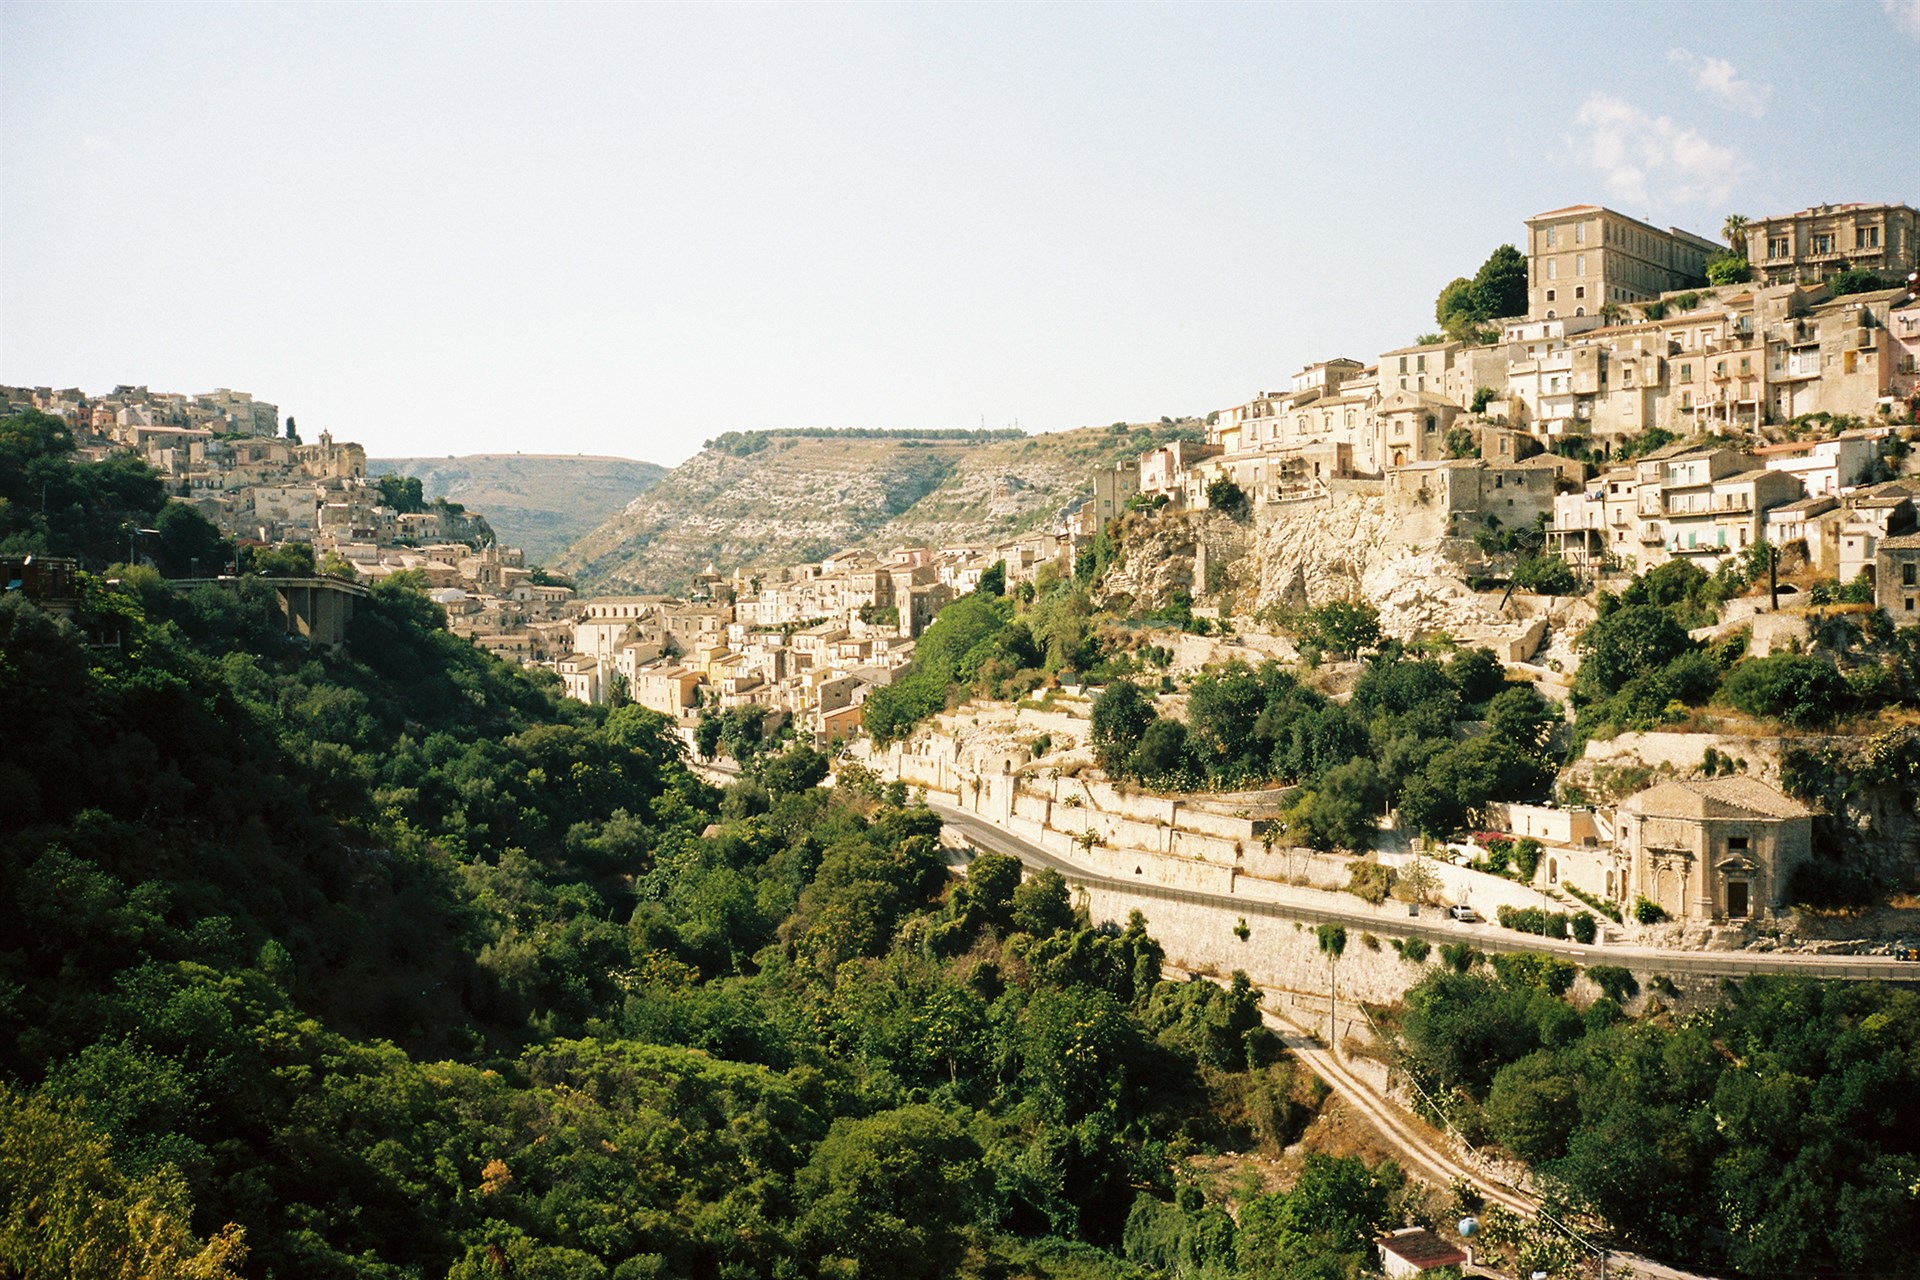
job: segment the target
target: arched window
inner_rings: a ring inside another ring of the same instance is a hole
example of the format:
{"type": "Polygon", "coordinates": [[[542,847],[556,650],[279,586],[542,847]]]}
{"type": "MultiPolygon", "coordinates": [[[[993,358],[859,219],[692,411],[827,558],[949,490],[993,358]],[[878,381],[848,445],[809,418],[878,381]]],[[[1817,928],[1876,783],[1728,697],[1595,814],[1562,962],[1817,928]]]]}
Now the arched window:
{"type": "Polygon", "coordinates": [[[1558,885],[1557,859],[1550,857],[1548,865],[1548,880],[1550,885],[1558,885]]]}

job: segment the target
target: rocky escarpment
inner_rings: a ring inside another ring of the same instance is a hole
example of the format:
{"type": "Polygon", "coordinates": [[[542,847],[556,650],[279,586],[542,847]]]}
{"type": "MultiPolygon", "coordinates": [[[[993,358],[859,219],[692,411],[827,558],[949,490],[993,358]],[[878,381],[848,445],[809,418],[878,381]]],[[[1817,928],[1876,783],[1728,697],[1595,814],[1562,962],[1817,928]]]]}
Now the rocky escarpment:
{"type": "Polygon", "coordinates": [[[1511,660],[1534,657],[1572,669],[1571,639],[1591,616],[1579,602],[1474,590],[1468,580],[1485,570],[1484,556],[1470,540],[1433,537],[1429,527],[1395,518],[1380,495],[1364,490],[1297,502],[1263,504],[1242,521],[1214,511],[1163,511],[1128,515],[1120,524],[1116,560],[1098,587],[1102,604],[1147,612],[1169,605],[1181,593],[1236,618],[1281,616],[1335,600],[1364,599],[1380,610],[1383,631],[1402,640],[1444,634],[1465,642],[1490,643],[1511,660]]]}
{"type": "Polygon", "coordinates": [[[1089,492],[1093,470],[1136,455],[1172,434],[1163,427],[1081,429],[1044,435],[973,440],[903,434],[842,435],[763,433],[718,440],[571,547],[557,562],[593,591],[676,591],[710,561],[722,567],[793,565],[848,548],[992,541],[1051,523],[1089,492]]]}

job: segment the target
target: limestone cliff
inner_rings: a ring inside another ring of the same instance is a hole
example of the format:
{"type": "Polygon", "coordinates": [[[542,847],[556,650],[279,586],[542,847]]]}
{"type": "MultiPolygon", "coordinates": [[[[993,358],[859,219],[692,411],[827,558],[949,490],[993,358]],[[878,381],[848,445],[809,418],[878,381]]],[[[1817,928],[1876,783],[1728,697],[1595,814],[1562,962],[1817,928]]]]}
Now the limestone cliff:
{"type": "Polygon", "coordinates": [[[1048,524],[1087,494],[1094,469],[1133,457],[1172,435],[1167,427],[1120,427],[977,440],[895,434],[758,433],[719,439],[569,548],[557,565],[577,574],[588,591],[673,591],[706,565],[792,565],[848,548],[991,541],[1048,524]]]}
{"type": "Polygon", "coordinates": [[[1099,585],[1100,602],[1147,611],[1169,604],[1177,593],[1188,593],[1196,604],[1220,607],[1235,618],[1291,612],[1339,599],[1365,599],[1379,608],[1385,633],[1404,640],[1444,633],[1463,641],[1490,643],[1512,661],[1540,655],[1572,670],[1571,638],[1586,619],[1576,602],[1472,590],[1468,580],[1484,570],[1484,556],[1469,539],[1436,537],[1429,522],[1393,516],[1381,495],[1360,488],[1307,501],[1261,504],[1244,523],[1213,511],[1136,513],[1121,521],[1117,561],[1099,585]]]}

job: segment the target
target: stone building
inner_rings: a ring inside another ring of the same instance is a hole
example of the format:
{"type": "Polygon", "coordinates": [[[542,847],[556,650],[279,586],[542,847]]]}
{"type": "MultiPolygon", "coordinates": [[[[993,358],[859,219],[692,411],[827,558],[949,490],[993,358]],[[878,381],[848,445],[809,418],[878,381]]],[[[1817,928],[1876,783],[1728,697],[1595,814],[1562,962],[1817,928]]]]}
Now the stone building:
{"type": "Polygon", "coordinates": [[[1616,809],[1616,840],[1627,861],[1633,894],[1647,898],[1681,921],[1742,920],[1764,915],[1784,906],[1791,873],[1811,854],[1811,811],[1795,800],[1751,778],[1736,776],[1704,779],[1668,779],[1621,802],[1616,809]]]}
{"type": "Polygon", "coordinates": [[[1879,539],[1875,555],[1875,602],[1897,626],[1908,626],[1920,621],[1920,534],[1908,533],[1879,539]]]}
{"type": "Polygon", "coordinates": [[[1603,305],[1648,301],[1665,292],[1703,283],[1706,259],[1723,250],[1716,242],[1677,228],[1661,229],[1600,206],[1576,205],[1537,215],[1526,220],[1530,318],[1584,317],[1598,315],[1603,305]]]}
{"type": "Polygon", "coordinates": [[[1746,254],[1759,278],[1770,284],[1820,281],[1849,268],[1866,269],[1884,277],[1901,278],[1920,266],[1920,213],[1906,204],[1849,203],[1820,205],[1794,213],[1749,221],[1745,229],[1746,254]]]}

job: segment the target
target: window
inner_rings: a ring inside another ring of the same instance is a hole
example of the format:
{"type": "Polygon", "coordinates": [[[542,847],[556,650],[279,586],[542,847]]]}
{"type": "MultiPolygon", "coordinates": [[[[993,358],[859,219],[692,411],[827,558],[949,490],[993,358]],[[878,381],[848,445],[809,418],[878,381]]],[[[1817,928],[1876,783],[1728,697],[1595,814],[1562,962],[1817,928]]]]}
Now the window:
{"type": "Polygon", "coordinates": [[[1830,232],[1817,232],[1812,236],[1812,252],[1817,255],[1834,253],[1834,235],[1830,232]]]}
{"type": "Polygon", "coordinates": [[[1880,244],[1880,227],[1876,225],[1856,228],[1855,248],[1878,248],[1880,244]]]}
{"type": "Polygon", "coordinates": [[[1770,237],[1767,242],[1767,257],[1773,259],[1789,257],[1791,252],[1789,238],[1783,237],[1770,237]]]}
{"type": "Polygon", "coordinates": [[[1731,836],[1728,841],[1728,848],[1730,852],[1746,852],[1749,848],[1749,836],[1731,836]]]}
{"type": "Polygon", "coordinates": [[[1750,357],[1742,357],[1740,361],[1740,371],[1743,375],[1751,373],[1751,361],[1750,357]]]}
{"type": "Polygon", "coordinates": [[[1552,289],[1548,289],[1546,292],[1546,300],[1552,302],[1556,300],[1556,290],[1552,289]]]}
{"type": "Polygon", "coordinates": [[[1584,254],[1578,254],[1576,257],[1576,275],[1581,276],[1586,276],[1586,263],[1584,254]]]}
{"type": "Polygon", "coordinates": [[[1586,297],[1586,289],[1584,285],[1576,286],[1575,297],[1579,299],[1586,297]]]}
{"type": "Polygon", "coordinates": [[[1545,229],[1545,246],[1552,249],[1556,244],[1556,228],[1550,227],[1545,229]]]}
{"type": "Polygon", "coordinates": [[[1680,366],[1679,381],[1683,383],[1690,383],[1692,380],[1692,367],[1690,363],[1682,363],[1680,366]]]}
{"type": "Polygon", "coordinates": [[[1425,361],[1426,359],[1425,355],[1418,355],[1416,358],[1416,370],[1424,372],[1426,365],[1425,361]]]}
{"type": "Polygon", "coordinates": [[[1547,264],[1548,272],[1548,279],[1557,279],[1557,259],[1549,259],[1547,264]]]}
{"type": "Polygon", "coordinates": [[[1408,370],[1408,364],[1407,357],[1401,355],[1398,362],[1398,373],[1405,374],[1408,370]]]}
{"type": "Polygon", "coordinates": [[[1916,566],[1915,562],[1909,561],[1902,564],[1902,586],[1915,586],[1917,582],[1916,573],[1920,571],[1920,566],[1916,566]]]}

